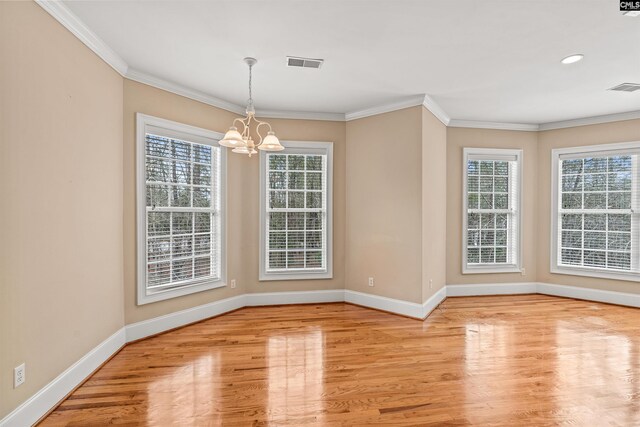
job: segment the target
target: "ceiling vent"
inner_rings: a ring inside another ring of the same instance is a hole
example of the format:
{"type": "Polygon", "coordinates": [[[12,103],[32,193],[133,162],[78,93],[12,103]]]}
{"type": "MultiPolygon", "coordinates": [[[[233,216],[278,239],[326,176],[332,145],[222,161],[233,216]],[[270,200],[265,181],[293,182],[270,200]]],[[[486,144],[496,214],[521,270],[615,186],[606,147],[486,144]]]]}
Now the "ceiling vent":
{"type": "Polygon", "coordinates": [[[324,61],[323,59],[317,59],[297,57],[287,56],[287,65],[291,67],[313,68],[317,69],[321,67],[324,61]]]}
{"type": "Polygon", "coordinates": [[[624,83],[619,85],[618,85],[611,88],[608,90],[616,91],[629,92],[633,92],[637,90],[640,90],[640,84],[632,83],[624,83]]]}

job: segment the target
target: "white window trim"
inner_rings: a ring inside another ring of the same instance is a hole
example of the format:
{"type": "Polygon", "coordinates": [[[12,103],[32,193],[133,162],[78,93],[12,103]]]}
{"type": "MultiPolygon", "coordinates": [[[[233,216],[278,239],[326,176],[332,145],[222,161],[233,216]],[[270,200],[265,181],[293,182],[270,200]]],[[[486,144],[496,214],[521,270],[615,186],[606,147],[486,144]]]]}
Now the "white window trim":
{"type": "Polygon", "coordinates": [[[633,272],[616,272],[595,267],[571,266],[560,265],[558,262],[558,248],[559,244],[558,229],[558,215],[561,180],[559,178],[559,162],[562,155],[572,154],[579,155],[588,155],[592,153],[614,154],[613,152],[621,150],[640,150],[640,141],[629,142],[605,144],[554,149],[551,152],[551,199],[550,272],[556,274],[560,274],[601,278],[616,280],[623,280],[640,282],[640,274],[633,272]]]}
{"type": "Polygon", "coordinates": [[[136,112],[136,235],[137,243],[137,305],[142,305],[198,292],[226,286],[226,205],[226,150],[221,150],[220,165],[220,173],[221,181],[219,187],[221,202],[220,217],[221,223],[221,272],[219,280],[198,280],[175,289],[169,289],[148,294],[146,286],[146,225],[147,218],[146,214],[145,151],[145,135],[149,129],[162,129],[164,134],[173,135],[178,138],[185,138],[181,134],[189,134],[191,141],[216,146],[218,141],[223,138],[223,134],[216,132],[172,121],[143,114],[136,112]]]}
{"type": "Polygon", "coordinates": [[[522,220],[523,215],[522,206],[523,193],[522,192],[523,185],[522,181],[523,171],[523,150],[518,149],[476,148],[463,148],[463,165],[462,172],[463,176],[462,199],[462,274],[469,274],[510,273],[517,273],[522,272],[522,220]],[[487,156],[487,158],[499,158],[501,156],[515,156],[518,164],[517,181],[518,188],[516,190],[518,194],[518,217],[517,235],[518,241],[516,261],[514,264],[507,264],[503,265],[493,264],[473,266],[468,265],[467,260],[467,237],[468,233],[467,226],[468,203],[467,198],[467,168],[468,158],[472,155],[478,155],[487,156]]]}
{"type": "Polygon", "coordinates": [[[326,225],[327,229],[326,269],[315,271],[303,271],[281,272],[276,273],[266,272],[266,190],[267,181],[266,174],[267,169],[266,160],[266,155],[265,151],[260,151],[260,231],[259,254],[259,281],[329,279],[333,278],[333,170],[333,142],[299,141],[280,141],[286,150],[282,153],[291,154],[321,154],[327,156],[326,181],[327,188],[326,201],[326,225]]]}

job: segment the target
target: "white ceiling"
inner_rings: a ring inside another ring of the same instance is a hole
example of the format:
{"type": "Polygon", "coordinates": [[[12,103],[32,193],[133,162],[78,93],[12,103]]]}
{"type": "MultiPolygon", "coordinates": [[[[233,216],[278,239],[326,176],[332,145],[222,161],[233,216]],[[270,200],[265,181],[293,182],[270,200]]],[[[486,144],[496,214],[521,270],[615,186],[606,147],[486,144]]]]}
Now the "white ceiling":
{"type": "Polygon", "coordinates": [[[254,97],[257,109],[345,113],[404,100],[426,93],[453,119],[516,123],[544,123],[593,116],[640,110],[640,91],[631,94],[605,90],[622,82],[640,82],[640,19],[620,15],[617,0],[421,0],[417,1],[389,0],[135,1],[64,1],[65,5],[126,62],[131,68],[240,105],[247,99],[247,69],[241,58],[252,55],[260,61],[254,68],[254,97]],[[326,59],[321,70],[285,67],[286,55],[326,59]],[[583,62],[562,66],[560,59],[575,52],[585,54],[583,62]]]}

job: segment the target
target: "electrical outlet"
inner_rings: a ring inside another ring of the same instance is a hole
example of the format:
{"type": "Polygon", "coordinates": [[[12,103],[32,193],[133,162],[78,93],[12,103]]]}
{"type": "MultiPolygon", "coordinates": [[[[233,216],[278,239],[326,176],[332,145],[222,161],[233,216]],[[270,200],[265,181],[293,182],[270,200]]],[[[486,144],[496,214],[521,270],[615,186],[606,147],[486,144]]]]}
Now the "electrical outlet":
{"type": "Polygon", "coordinates": [[[374,279],[373,277],[369,277],[368,280],[368,285],[372,287],[374,286],[374,279]]]}
{"type": "Polygon", "coordinates": [[[524,276],[525,276],[525,268],[522,268],[521,271],[521,275],[524,276]]]}
{"type": "Polygon", "coordinates": [[[430,279],[429,282],[430,289],[433,289],[433,279],[430,279]]]}
{"type": "Polygon", "coordinates": [[[236,288],[236,280],[234,279],[232,279],[230,283],[230,287],[233,289],[236,288]]]}
{"type": "Polygon", "coordinates": [[[24,383],[26,379],[25,374],[26,374],[25,369],[25,365],[24,363],[14,368],[14,388],[16,388],[24,383]]]}

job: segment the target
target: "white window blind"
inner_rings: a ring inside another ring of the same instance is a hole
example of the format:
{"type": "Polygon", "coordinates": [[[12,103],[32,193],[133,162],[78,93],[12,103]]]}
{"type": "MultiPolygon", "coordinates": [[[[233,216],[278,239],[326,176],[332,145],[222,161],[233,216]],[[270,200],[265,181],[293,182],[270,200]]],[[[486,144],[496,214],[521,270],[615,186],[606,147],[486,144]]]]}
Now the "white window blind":
{"type": "Polygon", "coordinates": [[[520,263],[520,169],[521,150],[482,149],[464,149],[464,195],[463,272],[468,273],[518,271],[520,263]]]}
{"type": "MultiPolygon", "coordinates": [[[[145,270],[139,272],[139,280],[143,282],[139,288],[139,302],[143,303],[210,288],[222,282],[223,263],[222,196],[222,152],[216,141],[183,130],[184,125],[165,123],[161,126],[152,125],[143,121],[139,136],[144,149],[138,151],[144,163],[144,182],[138,187],[144,193],[144,205],[139,217],[139,236],[144,235],[144,242],[139,243],[139,268],[145,270]]],[[[146,120],[152,122],[159,119],[142,116],[146,120]]]]}
{"type": "Polygon", "coordinates": [[[592,147],[586,152],[579,148],[556,153],[556,169],[554,186],[557,190],[554,228],[556,232],[554,265],[558,272],[570,272],[607,277],[638,280],[637,274],[640,270],[638,249],[639,217],[639,186],[638,157],[640,153],[638,144],[617,144],[613,146],[592,147]]]}
{"type": "Polygon", "coordinates": [[[314,148],[318,143],[306,143],[298,149],[290,144],[284,152],[263,154],[263,171],[262,208],[263,212],[261,262],[261,280],[305,278],[326,278],[330,273],[330,184],[331,156],[326,148],[314,148]]]}

